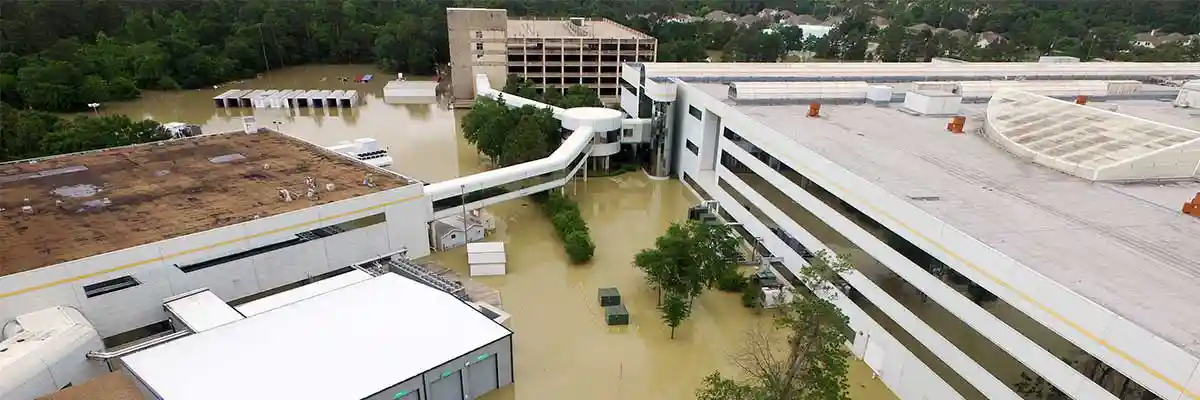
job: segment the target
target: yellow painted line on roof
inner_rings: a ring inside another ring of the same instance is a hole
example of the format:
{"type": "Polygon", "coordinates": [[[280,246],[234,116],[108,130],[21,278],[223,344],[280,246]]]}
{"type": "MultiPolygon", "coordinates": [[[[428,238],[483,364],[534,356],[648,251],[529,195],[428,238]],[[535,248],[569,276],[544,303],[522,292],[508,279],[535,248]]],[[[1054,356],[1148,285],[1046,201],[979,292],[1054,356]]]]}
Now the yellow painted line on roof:
{"type": "MultiPolygon", "coordinates": [[[[1182,384],[1177,382],[1126,352],[1118,348],[1096,334],[1092,332],[1007,282],[994,275],[933,239],[917,231],[907,224],[871,203],[853,194],[845,187],[832,180],[810,169],[809,174],[817,176],[825,180],[849,197],[865,205],[874,212],[883,216],[936,247],[972,270],[981,274],[986,278],[1016,294],[1021,299],[1028,302],[1106,349],[1114,354],[1162,381],[1172,388],[1179,391],[1189,398],[1195,400],[1200,400],[1200,395],[1189,390],[1182,384]]],[[[792,160],[801,166],[805,164],[792,160]]]]}
{"type": "Polygon", "coordinates": [[[49,282],[4,293],[0,293],[0,299],[11,297],[82,280],[173,258],[225,246],[239,242],[274,234],[364,212],[370,211],[410,201],[424,197],[422,194],[379,204],[288,226],[278,228],[229,240],[222,241],[199,247],[114,267],[90,273],[49,282]]]}

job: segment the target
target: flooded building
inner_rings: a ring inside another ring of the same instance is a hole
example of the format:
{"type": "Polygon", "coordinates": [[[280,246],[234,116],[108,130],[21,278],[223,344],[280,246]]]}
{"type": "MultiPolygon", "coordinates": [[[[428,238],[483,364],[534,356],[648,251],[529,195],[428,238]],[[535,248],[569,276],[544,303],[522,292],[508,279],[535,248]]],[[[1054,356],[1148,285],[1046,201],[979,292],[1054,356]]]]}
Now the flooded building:
{"type": "Polygon", "coordinates": [[[720,214],[768,257],[781,277],[794,276],[819,249],[846,255],[854,267],[837,281],[844,294],[833,300],[851,320],[853,349],[901,399],[1022,399],[1057,392],[1076,399],[1200,399],[1200,313],[1191,294],[1200,283],[1200,220],[1179,210],[1200,191],[1200,123],[1184,109],[1170,106],[1181,89],[1146,83],[1158,76],[1188,79],[1200,76],[1200,63],[987,63],[789,64],[631,63],[623,65],[621,106],[628,116],[650,120],[651,175],[678,177],[703,197],[720,202],[720,214]]]}
{"type": "Polygon", "coordinates": [[[447,8],[451,72],[454,99],[468,103],[475,95],[475,74],[487,74],[494,87],[503,87],[509,74],[532,80],[539,87],[563,90],[571,85],[582,84],[596,90],[603,100],[615,102],[618,96],[620,65],[625,62],[652,62],[656,60],[657,40],[645,34],[603,18],[510,19],[505,9],[447,8]]]}
{"type": "MultiPolygon", "coordinates": [[[[205,399],[268,398],[448,400],[474,399],[513,382],[512,332],[498,322],[452,295],[395,274],[385,274],[225,324],[123,357],[120,364],[157,399],[205,399]]],[[[221,304],[229,312],[237,313],[231,307],[221,304]]],[[[212,314],[212,309],[197,314],[212,314]]]]}

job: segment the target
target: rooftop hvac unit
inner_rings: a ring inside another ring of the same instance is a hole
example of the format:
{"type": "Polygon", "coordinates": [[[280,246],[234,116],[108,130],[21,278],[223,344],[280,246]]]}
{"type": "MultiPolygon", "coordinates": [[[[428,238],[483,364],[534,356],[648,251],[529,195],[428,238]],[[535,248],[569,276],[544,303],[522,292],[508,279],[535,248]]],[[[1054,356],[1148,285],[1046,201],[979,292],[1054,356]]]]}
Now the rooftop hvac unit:
{"type": "Polygon", "coordinates": [[[962,99],[961,94],[933,91],[914,91],[907,91],[904,101],[904,109],[914,112],[920,115],[931,116],[944,116],[957,115],[960,110],[962,99]]]}
{"type": "Polygon", "coordinates": [[[890,102],[892,97],[893,89],[891,86],[883,85],[875,85],[868,88],[866,97],[868,102],[879,104],[885,104],[890,102]]]}

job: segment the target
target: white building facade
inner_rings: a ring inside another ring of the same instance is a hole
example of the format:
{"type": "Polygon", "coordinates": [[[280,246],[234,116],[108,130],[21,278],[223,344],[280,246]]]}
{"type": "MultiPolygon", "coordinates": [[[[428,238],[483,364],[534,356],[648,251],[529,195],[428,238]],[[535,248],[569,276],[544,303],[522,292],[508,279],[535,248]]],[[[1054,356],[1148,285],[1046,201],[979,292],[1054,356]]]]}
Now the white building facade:
{"type": "MultiPolygon", "coordinates": [[[[1009,254],[913,203],[934,200],[939,196],[891,192],[879,184],[880,176],[863,176],[827,156],[838,151],[857,152],[865,164],[904,169],[887,155],[856,146],[860,137],[905,133],[904,125],[877,131],[856,127],[854,118],[820,116],[798,124],[788,124],[766,107],[751,109],[725,98],[723,85],[735,82],[855,81],[896,82],[1000,79],[1147,79],[1159,70],[1164,76],[1195,77],[1199,64],[1128,64],[1109,68],[1088,63],[1038,67],[1036,63],[937,65],[901,63],[841,65],[815,64],[626,64],[623,68],[622,109],[633,117],[648,118],[662,170],[648,173],[678,177],[704,198],[720,201],[723,216],[764,253],[782,259],[775,266],[785,278],[806,265],[805,254],[822,250],[848,255],[858,268],[842,276],[843,293],[832,300],[850,318],[852,348],[901,399],[1019,399],[1031,396],[1020,385],[1039,385],[1077,399],[1153,398],[1200,399],[1200,362],[1196,348],[1160,326],[1145,325],[1100,303],[1109,301],[1053,279],[1009,254]],[[792,140],[832,126],[846,138],[792,140]]],[[[1169,269],[1195,269],[1194,248],[1180,247],[1169,269]]],[[[1200,222],[1176,218],[1164,209],[1155,212],[1192,232],[1200,232],[1200,222]]],[[[803,121],[808,101],[779,114],[793,114],[803,121]]],[[[1176,319],[1186,332],[1196,332],[1196,320],[1176,319]]],[[[1182,189],[1200,187],[1186,177],[1182,189]]],[[[927,190],[937,191],[939,182],[930,181],[927,190]]],[[[883,111],[853,109],[869,114],[883,111]]],[[[1193,154],[1187,162],[1200,162],[1193,154]]]]}
{"type": "Polygon", "coordinates": [[[432,220],[432,210],[420,183],[410,185],[143,245],[10,275],[0,278],[0,320],[7,320],[24,313],[57,306],[70,306],[81,310],[103,338],[167,320],[163,299],[199,288],[208,288],[223,300],[230,301],[336,270],[357,262],[404,250],[413,258],[429,254],[428,221],[432,220]],[[90,288],[110,282],[118,288],[99,294],[90,288]],[[330,226],[337,228],[300,241],[292,240],[330,226]]]}

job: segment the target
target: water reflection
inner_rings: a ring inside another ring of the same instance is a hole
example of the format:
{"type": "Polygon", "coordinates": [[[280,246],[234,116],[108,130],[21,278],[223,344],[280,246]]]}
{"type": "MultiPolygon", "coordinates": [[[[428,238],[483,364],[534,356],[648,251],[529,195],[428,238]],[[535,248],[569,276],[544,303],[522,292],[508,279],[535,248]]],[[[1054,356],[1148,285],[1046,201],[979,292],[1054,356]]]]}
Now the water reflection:
{"type": "Polygon", "coordinates": [[[443,104],[417,104],[395,105],[384,103],[382,90],[389,75],[370,66],[340,65],[336,66],[310,66],[285,69],[269,73],[260,78],[222,86],[218,88],[170,92],[145,92],[141,100],[129,102],[104,104],[100,111],[105,114],[121,114],[167,122],[179,121],[201,125],[205,133],[241,130],[243,116],[256,116],[259,126],[277,129],[323,146],[366,137],[375,138],[392,153],[395,163],[390,169],[424,181],[437,181],[454,178],[461,174],[458,161],[455,113],[443,104]],[[306,108],[284,109],[248,108],[215,108],[211,98],[230,89],[346,89],[358,91],[362,103],[353,108],[306,108]],[[356,76],[373,73],[378,79],[368,83],[342,82],[339,77],[356,76]]]}

